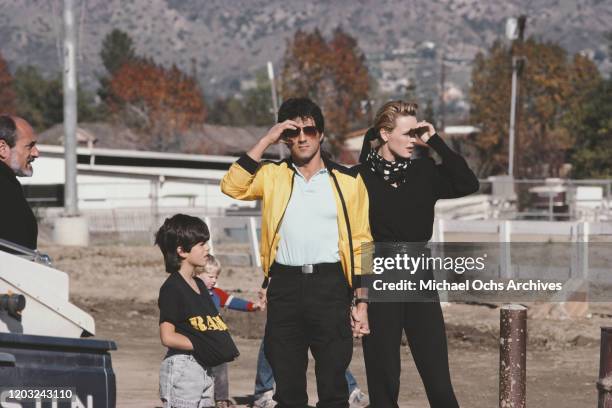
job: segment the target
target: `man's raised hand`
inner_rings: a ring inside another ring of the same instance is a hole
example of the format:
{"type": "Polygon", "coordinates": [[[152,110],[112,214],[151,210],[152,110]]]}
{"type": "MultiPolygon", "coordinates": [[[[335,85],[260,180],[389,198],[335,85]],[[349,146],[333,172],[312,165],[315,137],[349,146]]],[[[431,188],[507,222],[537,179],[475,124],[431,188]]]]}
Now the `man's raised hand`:
{"type": "Polygon", "coordinates": [[[247,153],[249,157],[258,162],[262,159],[263,154],[268,147],[279,142],[284,142],[281,137],[284,130],[289,129],[295,129],[300,126],[294,121],[290,120],[286,120],[286,121],[279,123],[270,128],[266,135],[259,140],[247,153]]]}
{"type": "Polygon", "coordinates": [[[282,139],[282,135],[285,130],[289,129],[293,130],[299,128],[299,126],[295,121],[291,120],[285,120],[285,121],[278,123],[271,128],[270,129],[264,138],[269,145],[275,144],[280,142],[282,143],[286,142],[282,139]]]}

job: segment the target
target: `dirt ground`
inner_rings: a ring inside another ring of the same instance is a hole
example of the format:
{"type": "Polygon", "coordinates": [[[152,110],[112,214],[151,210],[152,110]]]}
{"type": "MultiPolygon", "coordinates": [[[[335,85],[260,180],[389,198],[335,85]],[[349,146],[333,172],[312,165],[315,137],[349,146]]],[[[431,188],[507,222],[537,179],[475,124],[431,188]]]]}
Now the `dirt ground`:
{"type": "MultiPolygon", "coordinates": [[[[83,249],[48,246],[40,248],[52,256],[55,267],[70,274],[71,298],[74,303],[93,315],[96,320],[97,338],[115,340],[119,349],[111,354],[117,381],[117,407],[160,407],[157,395],[159,364],[164,353],[158,337],[158,313],[156,301],[159,287],[166,277],[160,252],[152,246],[100,246],[83,249]]],[[[597,403],[596,381],[598,376],[600,327],[611,325],[612,306],[608,304],[591,304],[588,316],[564,320],[554,309],[549,313],[532,313],[542,307],[531,308],[528,323],[529,339],[527,361],[527,406],[542,408],[569,408],[594,407],[597,403]]],[[[461,407],[498,407],[499,325],[499,309],[494,306],[451,304],[444,308],[449,344],[449,356],[453,384],[461,407]]],[[[253,389],[257,353],[265,323],[265,313],[243,313],[228,311],[224,315],[242,355],[230,367],[230,393],[239,406],[249,406],[253,389]]],[[[253,300],[263,275],[254,268],[246,267],[224,267],[218,286],[241,297],[253,300]]],[[[412,408],[428,406],[424,390],[408,348],[404,347],[399,407],[412,408]]],[[[355,341],[354,355],[351,367],[362,389],[367,392],[360,341],[355,341]]],[[[310,404],[316,404],[316,389],[312,364],[308,372],[310,404]]]]}

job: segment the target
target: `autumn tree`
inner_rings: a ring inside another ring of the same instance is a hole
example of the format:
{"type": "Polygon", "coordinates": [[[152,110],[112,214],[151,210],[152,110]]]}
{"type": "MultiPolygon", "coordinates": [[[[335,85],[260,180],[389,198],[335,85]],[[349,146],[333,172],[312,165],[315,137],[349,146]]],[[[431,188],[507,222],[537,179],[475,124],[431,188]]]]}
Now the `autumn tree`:
{"type": "Polygon", "coordinates": [[[510,81],[504,78],[510,78],[511,72],[511,67],[508,63],[508,50],[499,42],[495,42],[489,51],[487,55],[479,52],[476,56],[472,66],[470,97],[470,121],[482,128],[476,139],[472,141],[478,160],[476,172],[479,176],[503,173],[507,167],[507,129],[510,98],[510,81]]]}
{"type": "Polygon", "coordinates": [[[309,33],[298,30],[291,41],[287,45],[284,58],[281,79],[282,98],[285,99],[296,96],[306,96],[316,100],[320,95],[325,87],[320,84],[325,79],[331,79],[330,64],[328,60],[331,54],[328,45],[326,41],[318,30],[309,33]]]}
{"type": "MultiPolygon", "coordinates": [[[[545,177],[556,176],[575,140],[575,136],[568,125],[568,114],[583,101],[585,96],[595,85],[599,76],[596,68],[592,62],[582,57],[569,61],[565,50],[556,44],[540,42],[534,39],[530,39],[516,45],[512,53],[526,57],[520,77],[517,110],[515,157],[515,177],[545,177]]],[[[510,49],[497,41],[486,55],[481,53],[476,56],[473,66],[470,94],[471,106],[470,115],[472,123],[479,126],[481,130],[472,143],[479,156],[478,174],[482,176],[505,173],[508,166],[508,136],[512,67],[510,49]]]]}
{"type": "Polygon", "coordinates": [[[566,152],[572,145],[572,136],[563,122],[564,116],[570,107],[571,99],[576,92],[573,86],[579,86],[579,83],[571,84],[571,66],[568,62],[566,51],[558,45],[538,42],[531,39],[519,47],[518,54],[527,57],[519,96],[519,116],[516,154],[518,177],[555,177],[565,160],[566,152]]]}
{"type": "Polygon", "coordinates": [[[13,78],[9,70],[6,62],[0,53],[0,112],[5,113],[14,113],[15,92],[13,85],[13,78]]]}
{"type": "Polygon", "coordinates": [[[326,134],[331,137],[332,143],[351,129],[364,125],[363,103],[367,102],[370,89],[370,79],[364,56],[355,39],[338,27],[327,41],[318,30],[311,32],[297,31],[292,40],[288,43],[284,58],[281,80],[282,99],[299,96],[308,96],[321,106],[326,118],[326,134]]]}
{"type": "Polygon", "coordinates": [[[181,71],[175,65],[168,69],[158,65],[149,59],[136,58],[127,62],[117,69],[110,79],[109,88],[113,96],[108,102],[111,109],[124,124],[141,131],[145,137],[143,147],[159,150],[177,149],[180,134],[190,128],[203,124],[206,118],[206,111],[203,95],[196,80],[181,71]]]}

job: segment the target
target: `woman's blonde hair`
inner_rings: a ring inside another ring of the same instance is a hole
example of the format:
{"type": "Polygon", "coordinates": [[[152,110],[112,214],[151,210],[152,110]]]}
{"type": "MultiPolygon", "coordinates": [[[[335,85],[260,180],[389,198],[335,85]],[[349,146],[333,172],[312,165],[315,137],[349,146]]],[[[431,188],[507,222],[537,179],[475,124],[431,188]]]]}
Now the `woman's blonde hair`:
{"type": "Polygon", "coordinates": [[[400,116],[415,116],[418,109],[418,104],[399,100],[386,102],[378,111],[375,118],[374,127],[379,131],[383,129],[389,132],[392,132],[396,125],[396,119],[400,116]]]}

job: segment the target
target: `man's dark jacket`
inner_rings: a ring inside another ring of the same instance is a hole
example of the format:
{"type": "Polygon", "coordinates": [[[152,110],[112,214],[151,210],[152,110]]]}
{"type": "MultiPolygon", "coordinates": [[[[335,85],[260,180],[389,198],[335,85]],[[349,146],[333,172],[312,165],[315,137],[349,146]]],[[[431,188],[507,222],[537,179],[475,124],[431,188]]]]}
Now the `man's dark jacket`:
{"type": "Polygon", "coordinates": [[[17,178],[13,170],[4,163],[0,161],[0,238],[36,250],[37,244],[38,227],[36,219],[33,212],[25,198],[22,187],[17,178]]]}

